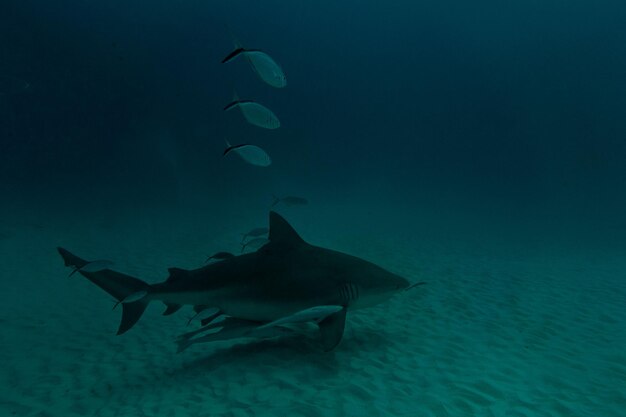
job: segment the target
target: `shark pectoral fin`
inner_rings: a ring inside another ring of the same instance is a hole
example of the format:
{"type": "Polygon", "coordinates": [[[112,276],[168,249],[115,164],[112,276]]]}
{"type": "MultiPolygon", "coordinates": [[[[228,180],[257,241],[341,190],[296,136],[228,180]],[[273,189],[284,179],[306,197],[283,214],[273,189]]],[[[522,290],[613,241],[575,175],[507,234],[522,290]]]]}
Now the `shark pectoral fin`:
{"type": "Polygon", "coordinates": [[[330,315],[318,323],[321,335],[321,341],[323,349],[327,352],[333,350],[340,342],[344,333],[347,308],[342,308],[341,310],[330,315]]]}
{"type": "Polygon", "coordinates": [[[183,305],[177,304],[168,304],[166,303],[167,308],[166,309],[162,314],[165,316],[171,315],[178,311],[182,306],[183,305]]]}

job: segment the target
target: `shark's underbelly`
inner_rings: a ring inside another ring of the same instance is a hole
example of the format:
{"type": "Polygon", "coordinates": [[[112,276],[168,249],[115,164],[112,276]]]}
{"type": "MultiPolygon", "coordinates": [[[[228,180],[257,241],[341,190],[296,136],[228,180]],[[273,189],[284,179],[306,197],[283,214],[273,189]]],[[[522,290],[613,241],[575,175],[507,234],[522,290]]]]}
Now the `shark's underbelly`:
{"type": "Polygon", "coordinates": [[[240,287],[205,291],[199,291],[164,293],[160,294],[159,299],[167,303],[187,305],[205,305],[219,308],[224,314],[234,317],[263,322],[275,320],[305,309],[321,305],[336,304],[331,294],[314,295],[283,292],[271,293],[260,291],[254,291],[250,288],[240,287]]]}

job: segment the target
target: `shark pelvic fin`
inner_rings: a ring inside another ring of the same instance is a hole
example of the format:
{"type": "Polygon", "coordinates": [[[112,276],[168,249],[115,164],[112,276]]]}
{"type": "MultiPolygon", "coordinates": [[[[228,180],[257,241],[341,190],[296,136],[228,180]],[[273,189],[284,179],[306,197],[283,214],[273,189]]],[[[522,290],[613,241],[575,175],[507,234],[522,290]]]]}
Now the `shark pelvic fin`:
{"type": "Polygon", "coordinates": [[[298,244],[305,243],[292,226],[280,215],[274,211],[270,211],[270,216],[269,225],[270,223],[269,239],[272,243],[293,244],[298,244]]]}

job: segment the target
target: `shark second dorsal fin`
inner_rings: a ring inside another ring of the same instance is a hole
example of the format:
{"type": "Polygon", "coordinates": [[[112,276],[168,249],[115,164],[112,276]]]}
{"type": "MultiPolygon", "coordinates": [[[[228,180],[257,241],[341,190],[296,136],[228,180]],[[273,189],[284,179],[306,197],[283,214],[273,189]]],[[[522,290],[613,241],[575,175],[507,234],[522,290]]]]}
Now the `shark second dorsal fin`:
{"type": "Polygon", "coordinates": [[[274,211],[270,211],[270,221],[269,239],[272,243],[295,244],[305,243],[304,241],[287,221],[280,215],[274,211]]]}

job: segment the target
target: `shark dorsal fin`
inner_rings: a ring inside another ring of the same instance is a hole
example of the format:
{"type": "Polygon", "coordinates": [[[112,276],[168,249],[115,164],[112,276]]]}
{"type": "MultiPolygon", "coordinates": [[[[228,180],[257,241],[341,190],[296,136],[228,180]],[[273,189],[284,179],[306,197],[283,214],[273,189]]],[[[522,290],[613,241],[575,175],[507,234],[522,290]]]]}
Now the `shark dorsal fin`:
{"type": "Polygon", "coordinates": [[[270,218],[269,225],[270,223],[269,239],[272,243],[297,244],[305,243],[304,241],[287,221],[280,215],[274,211],[270,211],[270,218]]]}

